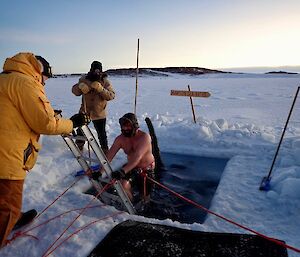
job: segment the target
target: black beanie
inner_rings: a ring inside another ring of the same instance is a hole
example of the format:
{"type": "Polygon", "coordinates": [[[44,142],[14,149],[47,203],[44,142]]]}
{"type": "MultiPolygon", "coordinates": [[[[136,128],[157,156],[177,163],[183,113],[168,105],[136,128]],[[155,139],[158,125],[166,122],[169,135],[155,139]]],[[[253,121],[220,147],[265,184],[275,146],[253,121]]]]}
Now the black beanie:
{"type": "Polygon", "coordinates": [[[126,113],[124,116],[119,119],[119,122],[120,126],[121,126],[127,122],[131,123],[134,129],[138,129],[139,127],[138,121],[136,115],[133,113],[126,113]]]}
{"type": "Polygon", "coordinates": [[[91,65],[90,72],[94,72],[96,69],[100,70],[101,73],[102,71],[102,63],[98,61],[93,61],[91,65]]]}
{"type": "Polygon", "coordinates": [[[38,61],[40,61],[43,67],[43,70],[42,75],[44,75],[48,77],[49,78],[53,77],[52,76],[52,72],[50,64],[42,57],[40,56],[35,56],[38,61]]]}

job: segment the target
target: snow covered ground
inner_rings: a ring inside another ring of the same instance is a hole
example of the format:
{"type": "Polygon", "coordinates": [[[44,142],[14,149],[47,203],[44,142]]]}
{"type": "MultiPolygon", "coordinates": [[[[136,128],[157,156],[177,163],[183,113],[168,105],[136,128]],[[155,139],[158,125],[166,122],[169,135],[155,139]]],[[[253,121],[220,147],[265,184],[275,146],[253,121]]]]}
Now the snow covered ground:
{"type": "MultiPolygon", "coordinates": [[[[137,104],[137,112],[142,130],[147,130],[144,118],[149,116],[152,121],[158,138],[161,151],[192,154],[201,156],[230,158],[223,174],[210,208],[211,210],[245,226],[271,237],[277,238],[296,248],[300,249],[300,104],[300,99],[297,100],[273,173],[270,192],[258,191],[262,178],[267,175],[283,129],[293,98],[300,83],[300,75],[225,74],[190,77],[177,75],[169,77],[140,77],[137,104]],[[211,92],[211,98],[193,98],[197,119],[197,125],[193,121],[189,97],[170,96],[170,89],[186,90],[189,84],[192,90],[211,92]]],[[[182,224],[168,220],[149,219],[124,213],[118,215],[116,208],[109,206],[100,206],[86,210],[73,225],[54,246],[60,245],[50,256],[86,256],[96,245],[116,224],[127,219],[131,219],[175,226],[195,230],[221,232],[250,233],[209,214],[204,224],[182,224]],[[100,220],[60,244],[58,244],[72,232],[98,219],[100,220]]],[[[60,136],[42,136],[41,141],[43,146],[36,165],[28,175],[25,184],[23,210],[34,208],[40,212],[75,181],[73,174],[81,168],[60,136]]],[[[0,251],[0,256],[26,257],[31,256],[43,256],[48,248],[81,211],[77,209],[29,232],[39,240],[28,236],[16,238],[11,244],[0,251]]],[[[135,84],[135,78],[117,77],[110,77],[117,94],[116,99],[109,103],[109,112],[107,126],[109,145],[120,132],[118,120],[124,113],[133,111],[135,84]]],[[[62,110],[65,117],[69,117],[78,111],[81,99],[72,95],[71,87],[78,77],[49,79],[46,84],[46,90],[53,107],[62,110]]],[[[94,197],[81,193],[90,187],[88,179],[83,178],[26,229],[32,227],[57,215],[73,209],[85,207],[94,197]]],[[[124,156],[120,153],[112,165],[118,168],[124,161],[124,156]]],[[[296,251],[288,250],[290,257],[300,256],[296,251]]],[[[91,205],[99,205],[100,201],[94,200],[91,205]]]]}

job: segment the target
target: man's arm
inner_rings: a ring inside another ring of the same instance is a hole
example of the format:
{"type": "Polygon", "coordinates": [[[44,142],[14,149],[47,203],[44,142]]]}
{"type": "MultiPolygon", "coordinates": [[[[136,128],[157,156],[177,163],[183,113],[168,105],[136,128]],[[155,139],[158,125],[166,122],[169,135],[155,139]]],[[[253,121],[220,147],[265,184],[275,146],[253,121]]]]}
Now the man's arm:
{"type": "MultiPolygon", "coordinates": [[[[117,153],[120,149],[121,147],[120,140],[120,136],[118,136],[114,141],[113,145],[110,148],[106,154],[106,156],[109,162],[111,162],[117,153]]],[[[104,168],[102,167],[99,172],[102,173],[104,172],[104,168]]],[[[92,174],[87,174],[90,175],[92,174]]]]}
{"type": "Polygon", "coordinates": [[[73,85],[72,89],[72,93],[76,96],[78,96],[82,95],[82,92],[79,88],[79,83],[78,83],[74,85],[73,85]]]}
{"type": "Polygon", "coordinates": [[[101,97],[107,101],[113,100],[115,97],[115,92],[110,82],[106,79],[103,79],[105,80],[101,83],[97,81],[96,81],[91,84],[91,88],[93,88],[97,93],[101,95],[101,97]]]}
{"type": "Polygon", "coordinates": [[[115,92],[110,81],[108,79],[104,78],[104,89],[102,94],[102,98],[103,96],[105,100],[109,101],[114,99],[115,97],[115,92]]]}
{"type": "Polygon", "coordinates": [[[19,90],[17,95],[14,97],[18,100],[15,101],[17,106],[25,121],[28,125],[35,133],[40,134],[54,135],[58,134],[69,133],[72,131],[73,127],[72,121],[67,119],[59,119],[54,115],[54,111],[43,90],[39,89],[32,83],[29,82],[25,83],[24,81],[23,85],[22,90],[19,90]]]}
{"type": "Polygon", "coordinates": [[[80,83],[84,82],[85,76],[82,76],[79,80],[77,84],[76,82],[75,86],[74,84],[72,88],[72,92],[75,96],[79,96],[83,94],[83,93],[79,86],[80,84],[80,83]]]}
{"type": "Polygon", "coordinates": [[[119,135],[114,141],[113,145],[111,146],[106,155],[109,162],[111,162],[117,153],[121,148],[121,139],[119,135]]]}

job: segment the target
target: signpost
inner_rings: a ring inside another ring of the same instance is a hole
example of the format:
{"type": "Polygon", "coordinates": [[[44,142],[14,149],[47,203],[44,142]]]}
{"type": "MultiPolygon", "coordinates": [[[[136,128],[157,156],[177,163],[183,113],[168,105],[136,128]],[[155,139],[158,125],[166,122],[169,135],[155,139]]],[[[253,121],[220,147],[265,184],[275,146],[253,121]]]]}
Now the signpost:
{"type": "Polygon", "coordinates": [[[181,90],[171,90],[171,95],[176,96],[182,96],[199,97],[209,97],[210,95],[210,93],[208,92],[190,91],[189,89],[189,91],[181,90]]]}
{"type": "Polygon", "coordinates": [[[190,87],[188,84],[188,91],[184,90],[171,90],[170,95],[175,96],[186,96],[190,97],[190,101],[193,115],[194,122],[196,123],[196,118],[194,108],[193,101],[192,97],[209,97],[210,95],[210,93],[208,92],[192,91],[191,92],[190,87]]]}

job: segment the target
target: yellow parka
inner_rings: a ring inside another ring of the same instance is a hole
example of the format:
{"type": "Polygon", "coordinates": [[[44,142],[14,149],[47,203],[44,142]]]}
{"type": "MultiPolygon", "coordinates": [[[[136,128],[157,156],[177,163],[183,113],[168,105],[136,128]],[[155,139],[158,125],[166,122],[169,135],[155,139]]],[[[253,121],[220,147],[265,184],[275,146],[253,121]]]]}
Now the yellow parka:
{"type": "Polygon", "coordinates": [[[19,180],[23,180],[26,175],[26,171],[32,168],[36,162],[37,154],[40,148],[38,141],[40,134],[54,135],[57,134],[70,133],[73,128],[72,120],[59,119],[54,116],[54,112],[45,94],[44,87],[42,83],[41,67],[34,54],[30,53],[20,53],[11,58],[7,58],[4,64],[3,71],[0,75],[0,179],[19,180]]]}
{"type": "Polygon", "coordinates": [[[72,93],[77,96],[82,95],[82,102],[80,112],[87,112],[91,119],[92,120],[104,119],[107,115],[106,106],[107,108],[107,102],[115,98],[115,93],[111,83],[107,78],[107,75],[104,73],[101,78],[98,82],[103,86],[103,89],[100,93],[91,88],[92,81],[86,79],[85,75],[80,78],[78,83],[72,87],[72,93]],[[81,90],[79,88],[79,84],[83,82],[91,89],[87,94],[83,95],[81,90]]]}

